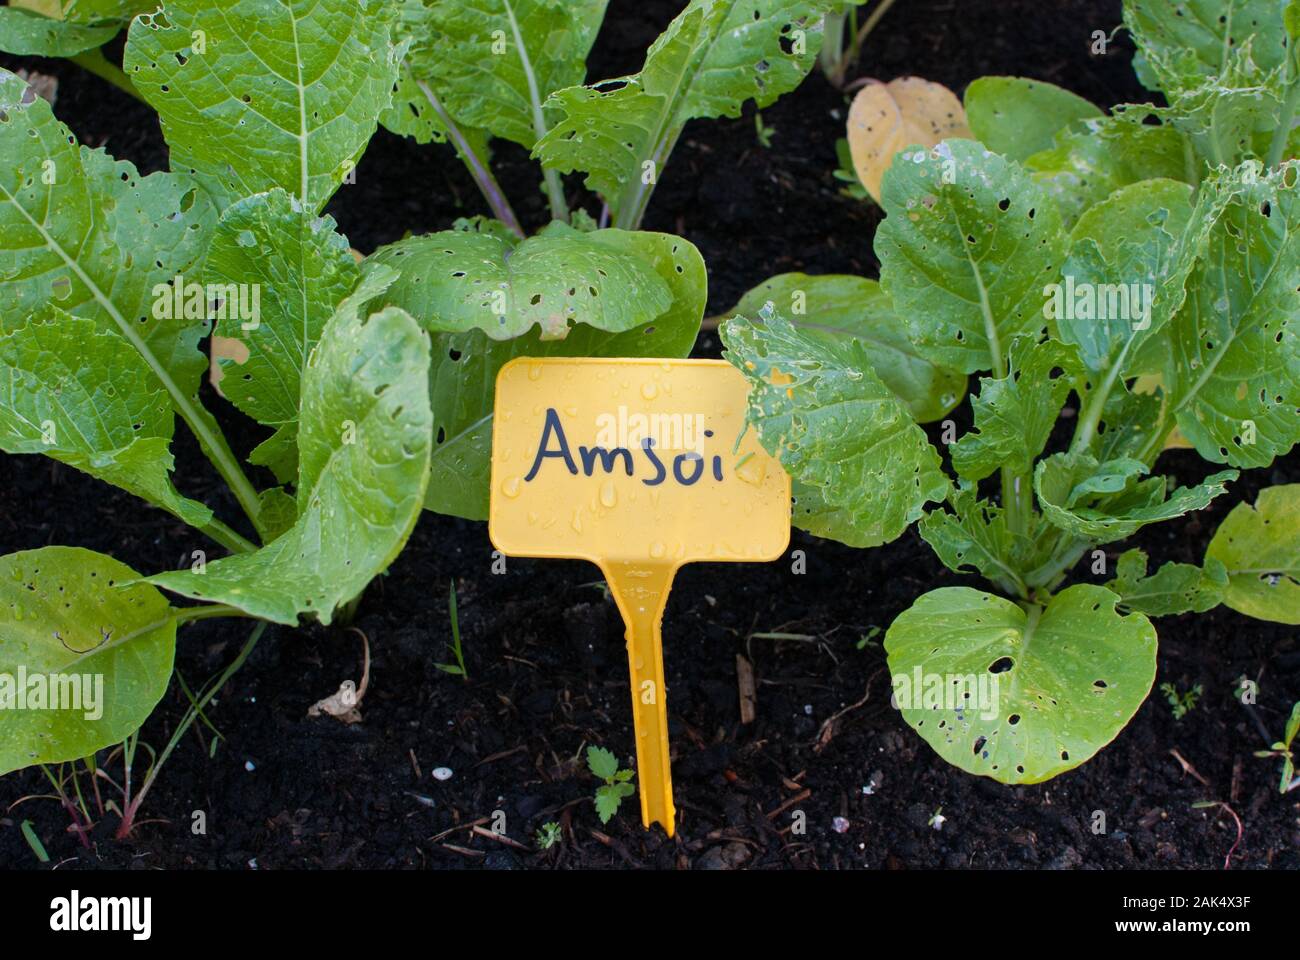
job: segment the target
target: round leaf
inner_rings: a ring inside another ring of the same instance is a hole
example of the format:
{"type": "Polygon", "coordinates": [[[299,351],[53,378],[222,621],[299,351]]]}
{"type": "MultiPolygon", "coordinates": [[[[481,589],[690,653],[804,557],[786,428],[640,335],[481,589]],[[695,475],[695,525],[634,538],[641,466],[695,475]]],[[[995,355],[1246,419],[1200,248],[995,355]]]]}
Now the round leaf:
{"type": "Polygon", "coordinates": [[[1300,483],[1266,488],[1261,491],[1255,505],[1238,504],[1218,528],[1207,549],[1207,560],[1220,560],[1227,569],[1229,579],[1223,602],[1237,611],[1259,619],[1295,625],[1300,624],[1300,483]]]}
{"type": "Polygon", "coordinates": [[[0,774],[39,763],[58,763],[85,757],[124,738],[138,729],[164,694],[171,675],[176,629],[168,603],[156,589],[145,584],[121,585],[138,579],[139,574],[112,558],[81,548],[53,546],[0,557],[0,614],[6,625],[0,636],[0,774]],[[76,687],[82,700],[60,700],[61,709],[51,709],[55,687],[62,698],[76,687]],[[42,685],[48,690],[43,709],[34,708],[36,690],[42,685]]]}
{"type": "Polygon", "coordinates": [[[1120,615],[1116,610],[1117,596],[1105,588],[1084,584],[1071,587],[1052,598],[1046,609],[1031,607],[1029,613],[1008,600],[965,587],[942,588],[925,594],[889,628],[885,642],[896,701],[905,719],[944,759],[966,771],[1009,783],[1038,783],[1082,764],[1119,733],[1146,697],[1155,679],[1157,637],[1151,622],[1141,614],[1120,615]]]}

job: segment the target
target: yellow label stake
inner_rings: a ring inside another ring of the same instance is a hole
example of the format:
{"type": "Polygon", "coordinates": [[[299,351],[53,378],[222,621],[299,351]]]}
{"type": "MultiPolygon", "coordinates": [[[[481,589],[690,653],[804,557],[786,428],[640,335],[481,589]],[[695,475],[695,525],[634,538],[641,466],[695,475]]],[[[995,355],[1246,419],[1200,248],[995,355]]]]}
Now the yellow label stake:
{"type": "Polygon", "coordinates": [[[724,361],[560,358],[518,358],[501,368],[496,387],[489,532],[494,545],[506,555],[588,559],[600,567],[625,621],[643,825],[659,822],[671,837],[674,825],[660,625],[675,572],[691,561],[768,561],[781,556],[789,542],[791,481],[778,462],[761,448],[752,430],[743,434],[748,386],[740,373],[724,361]]]}

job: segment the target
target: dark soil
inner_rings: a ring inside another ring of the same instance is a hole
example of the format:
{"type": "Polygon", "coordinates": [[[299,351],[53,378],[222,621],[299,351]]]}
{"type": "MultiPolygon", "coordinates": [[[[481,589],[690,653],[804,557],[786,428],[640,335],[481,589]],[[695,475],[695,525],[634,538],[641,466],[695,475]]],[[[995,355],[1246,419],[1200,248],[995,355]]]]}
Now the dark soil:
{"type": "MultiPolygon", "coordinates": [[[[642,830],[634,798],[603,828],[589,800],[595,785],[579,758],[586,744],[605,745],[630,763],[634,745],[621,622],[590,565],[510,559],[505,575],[494,575],[485,526],[426,514],[398,562],[368,591],[353,630],[271,628],[210,715],[224,737],[210,757],[211,732],[191,733],[166,766],[129,841],[114,841],[112,813],[93,830],[93,850],[81,849],[57,803],[21,796],[49,792],[37,771],[0,780],[0,866],[35,864],[18,824],[28,818],[61,868],[156,867],[859,867],[1221,868],[1237,834],[1230,815],[1192,808],[1197,800],[1225,800],[1244,824],[1232,867],[1300,867],[1298,803],[1277,793],[1278,763],[1252,757],[1280,728],[1300,689],[1297,631],[1226,611],[1162,619],[1158,681],[1205,688],[1200,705],[1179,722],[1156,691],[1116,741],[1087,764],[1044,785],[1014,788],[958,772],[938,758],[889,707],[889,680],[878,638],[858,650],[859,638],[887,625],[927,588],[976,581],[948,573],[914,532],[880,550],[856,551],[796,533],[792,547],[807,552],[807,574],[793,574],[790,563],[693,566],[680,573],[664,623],[678,836],[642,830]],[[375,657],[361,725],[305,717],[309,705],[360,674],[361,632],[375,657]],[[447,586],[455,580],[469,681],[438,671],[434,662],[450,660],[447,586]],[[756,722],[739,723],[736,656],[750,660],[758,685],[756,722]],[[550,819],[564,826],[564,844],[538,853],[532,835],[550,819]],[[1260,683],[1254,717],[1231,696],[1242,675],[1260,683]],[[509,843],[469,832],[475,823],[490,827],[501,810],[509,843]],[[193,835],[193,812],[206,813],[207,835],[193,835]],[[759,639],[754,632],[800,634],[804,640],[759,639]],[[794,812],[806,815],[807,834],[791,833],[794,812]],[[1094,811],[1104,811],[1107,833],[1092,833],[1094,811]],[[928,821],[941,806],[946,822],[936,831],[928,821]],[[446,782],[431,777],[436,766],[454,771],[446,782]]],[[[870,246],[879,211],[842,196],[832,174],[847,101],[817,74],[762,115],[775,134],[770,150],[757,144],[753,116],[689,127],[653,200],[646,227],[683,233],[700,247],[711,269],[710,313],[726,310],[745,289],[782,270],[876,273],[870,246]]],[[[887,79],[909,72],[961,89],[978,75],[1009,72],[1051,80],[1105,105],[1141,97],[1122,36],[1104,57],[1088,53],[1093,31],[1119,23],[1118,0],[911,0],[890,12],[865,48],[861,73],[887,79]]],[[[186,527],[79,473],[38,458],[0,457],[0,552],[66,543],[101,550],[149,573],[179,565],[204,544],[186,527]]],[[[446,148],[421,148],[381,132],[330,210],[358,250],[449,225],[454,217],[483,212],[472,186],[446,148]]],[[[166,152],[151,111],[69,65],[0,59],[60,77],[58,113],[82,140],[157,170],[166,152]]],[[[615,0],[592,62],[593,77],[630,73],[679,4],[615,0]]],[[[183,629],[176,666],[192,687],[222,668],[243,643],[247,624],[215,620],[183,629]]],[[[1186,520],[1161,524],[1138,539],[1155,558],[1198,561],[1228,502],[1186,520]]],[[[545,217],[534,169],[520,151],[500,149],[500,178],[527,224],[545,217]]],[[[180,486],[234,517],[231,502],[187,437],[177,440],[180,486]]],[[[161,749],[187,704],[176,683],[144,729],[144,740],[161,749]]],[[[1300,481],[1300,454],[1235,483],[1232,503],[1270,484],[1300,481]]],[[[1209,472],[1195,456],[1169,453],[1164,464],[1185,483],[1209,472]]],[[[226,407],[228,431],[243,450],[259,437],[226,407]]],[[[703,334],[697,353],[718,356],[716,338],[703,334]]]]}

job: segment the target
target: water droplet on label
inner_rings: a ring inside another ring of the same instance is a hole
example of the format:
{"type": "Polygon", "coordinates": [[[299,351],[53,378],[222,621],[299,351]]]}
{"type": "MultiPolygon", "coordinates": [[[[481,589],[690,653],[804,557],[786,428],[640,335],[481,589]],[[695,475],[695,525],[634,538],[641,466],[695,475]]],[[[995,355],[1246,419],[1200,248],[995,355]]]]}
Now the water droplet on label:
{"type": "Polygon", "coordinates": [[[571,521],[571,526],[574,531],[580,534],[582,531],[582,508],[580,507],[574,510],[571,521]]]}
{"type": "Polygon", "coordinates": [[[641,394],[644,399],[649,400],[653,400],[658,394],[658,388],[656,384],[652,383],[644,383],[641,387],[641,394]]]}
{"type": "Polygon", "coordinates": [[[501,488],[504,495],[511,498],[517,497],[520,491],[520,477],[513,476],[506,479],[503,483],[501,488]]]}
{"type": "Polygon", "coordinates": [[[654,541],[650,547],[650,556],[655,559],[660,559],[666,554],[666,546],[660,541],[654,541]]]}
{"type": "Polygon", "coordinates": [[[744,482],[757,486],[762,484],[765,479],[766,471],[766,464],[758,458],[752,457],[745,462],[736,467],[735,472],[737,477],[744,482]]]}
{"type": "Polygon", "coordinates": [[[617,493],[613,481],[607,478],[602,484],[600,490],[600,503],[607,508],[613,508],[617,503],[617,493]]]}
{"type": "Polygon", "coordinates": [[[541,378],[543,368],[541,363],[534,362],[528,364],[528,379],[535,381],[541,378]]]}

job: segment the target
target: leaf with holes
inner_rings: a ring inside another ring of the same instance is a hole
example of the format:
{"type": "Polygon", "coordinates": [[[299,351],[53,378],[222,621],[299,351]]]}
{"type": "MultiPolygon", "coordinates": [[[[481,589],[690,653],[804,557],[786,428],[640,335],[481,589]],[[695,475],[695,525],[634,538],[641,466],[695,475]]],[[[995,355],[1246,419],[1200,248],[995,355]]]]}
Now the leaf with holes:
{"type": "Polygon", "coordinates": [[[1143,614],[1120,615],[1115,608],[1119,598],[1104,587],[1082,584],[1062,590],[1043,608],[1032,604],[1027,610],[999,597],[964,587],[943,588],[926,593],[892,623],[884,639],[896,702],[904,718],[945,760],[964,770],[1008,783],[1039,783],[1082,764],[1113,739],[1132,718],[1150,690],[1156,676],[1156,629],[1143,614]]]}
{"type": "Polygon", "coordinates": [[[1177,426],[1205,459],[1241,467],[1266,466],[1300,440],[1300,179],[1300,163],[1292,161],[1262,174],[1254,162],[1211,175],[1203,189],[1223,205],[1209,232],[1206,250],[1187,279],[1187,300],[1171,321],[1162,379],[1177,426]]]}
{"type": "Polygon", "coordinates": [[[721,327],[726,357],[750,382],[748,421],[757,431],[764,449],[778,458],[797,484],[793,523],[810,532],[856,546],[873,546],[892,541],[921,515],[925,502],[943,500],[949,487],[935,451],[906,408],[874,372],[866,347],[857,341],[821,341],[798,330],[774,310],[764,309],[758,320],[737,317],[721,327]],[[801,488],[811,488],[812,504],[799,501],[801,488]]]}
{"type": "Polygon", "coordinates": [[[977,79],[968,86],[963,98],[966,117],[975,138],[993,151],[1021,163],[1031,155],[1052,148],[1057,133],[1077,121],[1103,116],[1101,110],[1088,101],[1053,84],[1027,78],[1007,76],[985,76],[977,79]]]}
{"type": "Polygon", "coordinates": [[[176,627],[169,604],[155,588],[142,584],[122,585],[138,579],[137,572],[109,557],[81,548],[54,546],[0,556],[0,605],[6,625],[0,641],[0,775],[29,766],[78,760],[122,740],[139,728],[166,690],[172,672],[176,627]]]}
{"type": "Polygon", "coordinates": [[[1009,374],[1001,379],[981,378],[980,393],[972,399],[974,427],[951,447],[952,466],[964,480],[981,480],[1003,467],[1019,472],[1027,472],[1044,448],[1080,367],[1077,352],[1071,347],[1051,339],[1039,343],[1022,336],[1011,343],[1009,354],[1009,374]]]}
{"type": "Polygon", "coordinates": [[[1106,543],[1126,538],[1145,525],[1173,518],[1206,507],[1212,500],[1226,492],[1226,484],[1239,476],[1236,470],[1221,471],[1210,476],[1201,484],[1167,491],[1167,480],[1163,477],[1138,478],[1149,472],[1146,464],[1128,457],[1100,463],[1088,453],[1058,453],[1039,462],[1034,474],[1034,487],[1045,516],[1055,526],[1079,538],[1098,543],[1106,543]]]}
{"type": "Polygon", "coordinates": [[[671,235],[646,232],[626,233],[611,230],[588,234],[596,243],[611,243],[627,253],[635,254],[657,274],[671,294],[670,308],[627,332],[612,332],[584,323],[574,325],[563,340],[543,340],[539,328],[511,340],[495,341],[478,329],[456,334],[430,330],[433,346],[431,389],[435,437],[426,507],[437,512],[481,520],[487,520],[494,393],[497,373],[506,362],[519,356],[686,357],[694,345],[707,300],[707,275],[703,259],[692,243],[671,235]]]}
{"type": "Polygon", "coordinates": [[[882,204],[888,215],[876,234],[875,249],[881,263],[881,283],[897,311],[907,319],[909,336],[921,353],[937,364],[966,373],[986,370],[1003,377],[1009,343],[1018,335],[1038,333],[1044,327],[1043,288],[1058,278],[1065,251],[1065,237],[1055,205],[1019,166],[992,153],[972,140],[949,140],[930,150],[904,153],[884,178],[882,204]]]}
{"type": "Polygon", "coordinates": [[[1228,583],[1227,573],[1222,563],[1210,558],[1204,567],[1182,563],[1164,563],[1153,575],[1147,576],[1148,556],[1142,549],[1131,549],[1121,555],[1116,566],[1116,577],[1105,586],[1120,597],[1119,607],[1125,611],[1135,611],[1152,616],[1208,611],[1222,602],[1228,583]]]}
{"type": "Polygon", "coordinates": [[[1263,488],[1253,507],[1245,503],[1238,504],[1217,529],[1206,551],[1206,566],[1213,561],[1221,562],[1227,569],[1228,583],[1223,602],[1237,611],[1256,618],[1294,625],[1300,624],[1300,483],[1263,488]]]}
{"type": "Polygon", "coordinates": [[[943,140],[971,136],[962,105],[953,92],[940,84],[914,77],[902,77],[885,84],[871,81],[856,94],[850,108],[847,124],[847,140],[855,172],[870,196],[879,203],[882,178],[900,151],[909,146],[934,147],[943,140]]]}
{"type": "Polygon", "coordinates": [[[376,251],[371,260],[401,270],[401,279],[389,290],[386,301],[410,312],[430,331],[455,333],[478,329],[497,341],[514,339],[537,327],[543,340],[565,339],[574,324],[583,324],[617,334],[643,325],[668,310],[674,300],[667,282],[635,251],[633,234],[615,230],[584,233],[557,221],[536,236],[522,241],[501,229],[453,230],[401,240],[376,251]]]}
{"type": "Polygon", "coordinates": [[[822,39],[822,18],[829,0],[692,0],[650,47],[641,71],[633,76],[559,90],[545,104],[560,117],[533,150],[546,167],[562,172],[582,171],[588,185],[608,202],[617,227],[637,227],[649,196],[684,125],[693,118],[738,117],[744,104],[751,99],[762,109],[797,86],[814,65],[822,39]]]}
{"type": "Polygon", "coordinates": [[[338,233],[333,218],[314,216],[295,198],[279,188],[238,201],[225,210],[214,234],[203,272],[208,291],[220,292],[214,333],[239,346],[217,361],[222,393],[245,413],[277,433],[251,454],[250,461],[269,466],[283,483],[296,475],[296,439],[302,370],[325,325],[337,306],[355,288],[361,272],[344,237],[338,233]]]}
{"type": "Polygon", "coordinates": [[[428,476],[431,433],[428,338],[404,311],[392,307],[367,315],[361,308],[392,280],[392,271],[380,267],[342,304],[327,325],[304,371],[299,429],[298,518],[289,530],[257,551],[211,561],[204,572],[180,571],[151,577],[149,582],[194,599],[232,604],[251,615],[283,624],[296,624],[300,614],[311,613],[327,625],[340,605],[356,597],[399,554],[419,515],[428,476]]]}
{"type": "Polygon", "coordinates": [[[89,318],[75,317],[53,307],[0,336],[0,449],[13,454],[43,454],[127,490],[202,529],[212,518],[211,510],[178,494],[170,479],[173,461],[170,446],[175,420],[167,395],[139,352],[116,331],[101,327],[89,318]]]}
{"type": "Polygon", "coordinates": [[[918,423],[940,419],[960,402],[967,381],[963,375],[936,366],[919,353],[907,338],[903,322],[876,281],[849,275],[812,276],[801,273],[779,274],[747,292],[729,313],[754,317],[769,300],[805,335],[815,340],[857,342],[866,346],[876,375],[906,404],[918,423]]]}
{"type": "Polygon", "coordinates": [[[123,68],[134,86],[159,113],[173,169],[189,169],[223,206],[234,200],[280,187],[299,198],[314,214],[354,169],[387,106],[398,77],[399,51],[391,44],[391,8],[374,0],[215,0],[167,0],[159,13],[140,15],[131,24],[123,68]]]}

